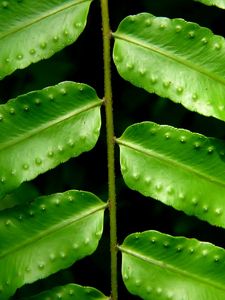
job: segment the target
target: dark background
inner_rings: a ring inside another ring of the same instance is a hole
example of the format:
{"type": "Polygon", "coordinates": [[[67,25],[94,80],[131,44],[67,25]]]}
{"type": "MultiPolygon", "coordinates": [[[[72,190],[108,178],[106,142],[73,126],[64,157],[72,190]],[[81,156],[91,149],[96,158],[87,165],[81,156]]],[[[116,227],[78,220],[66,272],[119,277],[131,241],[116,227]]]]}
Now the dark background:
{"type": "MultiPolygon", "coordinates": [[[[103,97],[103,76],[102,53],[101,21],[99,1],[95,0],[91,6],[86,29],[76,42],[48,60],[42,61],[23,70],[17,71],[12,75],[4,79],[0,84],[0,94],[2,104],[9,99],[32,90],[40,89],[67,80],[87,83],[96,89],[99,97],[103,97]]],[[[118,212],[118,242],[122,243],[125,237],[130,233],[152,229],[171,234],[197,238],[204,241],[209,241],[225,248],[224,230],[211,226],[206,223],[184,214],[164,205],[157,201],[144,197],[138,193],[130,190],[125,186],[119,170],[118,150],[116,146],[116,173],[118,212]]],[[[210,136],[224,138],[225,123],[212,118],[207,118],[186,110],[182,106],[148,93],[133,86],[119,77],[113,65],[112,67],[115,129],[115,133],[118,138],[126,127],[134,123],[149,120],[178,127],[184,128],[210,136]]],[[[42,175],[24,187],[29,189],[32,196],[37,194],[44,195],[65,191],[69,189],[79,189],[93,192],[107,202],[107,172],[104,107],[102,113],[103,124],[99,141],[94,149],[42,175]]],[[[149,12],[157,16],[164,16],[172,18],[178,17],[195,22],[212,29],[215,34],[224,35],[225,26],[225,12],[215,7],[208,7],[190,0],[110,0],[111,25],[112,31],[116,30],[120,21],[128,15],[143,12],[149,12]]],[[[69,269],[61,271],[49,278],[24,287],[18,291],[13,299],[17,299],[55,286],[73,282],[83,285],[89,285],[97,288],[107,295],[110,291],[110,281],[109,232],[108,212],[106,212],[104,233],[97,250],[93,255],[75,264],[69,269]]],[[[119,277],[120,299],[138,299],[127,292],[119,277]]],[[[121,258],[119,253],[119,269],[121,258]]]]}

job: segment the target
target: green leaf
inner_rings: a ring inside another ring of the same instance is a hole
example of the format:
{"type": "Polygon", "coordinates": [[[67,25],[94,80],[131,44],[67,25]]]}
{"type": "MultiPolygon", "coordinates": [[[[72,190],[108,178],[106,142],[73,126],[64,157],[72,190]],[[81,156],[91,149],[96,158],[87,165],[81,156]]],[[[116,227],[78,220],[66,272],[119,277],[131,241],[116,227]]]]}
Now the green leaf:
{"type": "Polygon", "coordinates": [[[209,243],[201,242],[195,239],[187,239],[183,237],[174,237],[154,231],[145,231],[147,232],[133,234],[127,237],[121,247],[119,247],[122,252],[122,273],[124,282],[128,290],[133,294],[140,296],[142,299],[149,300],[155,299],[160,300],[166,300],[170,299],[177,300],[222,300],[225,296],[225,250],[209,243]]]}
{"type": "Polygon", "coordinates": [[[211,6],[212,5],[219,6],[217,7],[225,9],[225,0],[193,0],[196,1],[203,3],[203,4],[211,6]]]}
{"type": "Polygon", "coordinates": [[[103,230],[103,217],[106,204],[90,193],[78,191],[69,191],[64,193],[41,197],[31,204],[26,206],[17,207],[0,212],[0,240],[5,242],[0,245],[0,300],[6,300],[10,296],[14,294],[15,290],[25,284],[30,283],[54,273],[71,265],[76,261],[94,252],[97,246],[103,230]]]}
{"type": "Polygon", "coordinates": [[[101,293],[101,292],[94,288],[89,287],[85,287],[75,284],[66,284],[68,285],[56,287],[51,290],[43,292],[39,294],[32,297],[26,298],[26,300],[44,300],[48,299],[55,300],[61,299],[66,300],[106,300],[110,298],[108,297],[107,297],[101,293]]]}
{"type": "Polygon", "coordinates": [[[122,136],[117,141],[120,146],[120,160],[122,173],[126,183],[130,188],[138,191],[146,196],[150,196],[162,202],[186,213],[207,221],[212,224],[220,226],[225,228],[225,159],[225,142],[198,134],[182,129],[178,129],[168,126],[163,126],[150,122],[143,122],[145,123],[136,124],[128,128],[122,136]]]}
{"type": "Polygon", "coordinates": [[[145,231],[147,232],[131,234],[127,237],[124,242],[119,248],[122,252],[122,273],[124,282],[128,290],[133,294],[140,296],[142,299],[149,300],[155,299],[160,300],[166,300],[170,299],[177,300],[220,300],[225,298],[225,250],[208,243],[200,242],[195,239],[187,239],[183,237],[175,237],[155,231],[145,231]]]}
{"type": "Polygon", "coordinates": [[[0,204],[0,211],[5,209],[8,208],[14,207],[16,205],[20,205],[31,202],[31,201],[39,196],[39,193],[36,187],[29,182],[24,182],[19,188],[15,190],[11,193],[6,195],[5,197],[1,199],[0,204]]]}
{"type": "Polygon", "coordinates": [[[209,29],[201,27],[194,23],[190,23],[180,19],[157,18],[150,14],[144,13],[134,16],[130,16],[122,21],[117,31],[113,34],[115,38],[114,54],[114,61],[121,76],[136,86],[141,87],[150,92],[154,92],[163,97],[167,97],[175,102],[180,103],[190,110],[200,113],[207,116],[212,116],[225,121],[225,54],[224,50],[225,46],[225,40],[220,36],[215,36],[209,29]]]}
{"type": "Polygon", "coordinates": [[[0,7],[0,80],[17,69],[22,69],[33,63],[51,56],[58,51],[75,41],[83,30],[85,26],[88,12],[91,0],[60,0],[48,1],[42,0],[36,1],[24,0],[22,1],[13,0],[9,1],[2,1],[0,7]]]}
{"type": "Polygon", "coordinates": [[[97,96],[94,90],[90,87],[86,85],[69,82],[64,82],[52,87],[26,94],[10,101],[6,105],[0,105],[0,197],[19,186],[23,182],[29,180],[67,160],[93,148],[98,138],[101,124],[100,109],[102,102],[97,96]]]}

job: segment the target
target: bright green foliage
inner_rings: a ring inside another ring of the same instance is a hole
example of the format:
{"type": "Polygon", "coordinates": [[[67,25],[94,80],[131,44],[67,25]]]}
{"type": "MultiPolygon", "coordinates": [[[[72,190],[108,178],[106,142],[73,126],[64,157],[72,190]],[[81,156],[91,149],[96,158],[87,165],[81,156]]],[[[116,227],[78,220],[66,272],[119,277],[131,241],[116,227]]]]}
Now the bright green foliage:
{"type": "Polygon", "coordinates": [[[67,300],[105,300],[110,299],[104,295],[99,291],[93,288],[88,287],[84,287],[74,284],[67,284],[69,285],[53,288],[52,290],[46,291],[38,295],[28,298],[25,299],[28,300],[43,300],[47,299],[56,300],[60,299],[67,300]]]}
{"type": "Polygon", "coordinates": [[[121,153],[121,167],[124,179],[127,185],[131,188],[140,192],[146,196],[150,196],[187,213],[198,217],[211,223],[225,228],[225,205],[224,201],[225,195],[225,142],[198,134],[182,129],[178,129],[168,126],[163,126],[150,122],[146,122],[130,126],[117,141],[120,145],[121,153]]]}
{"type": "MultiPolygon", "coordinates": [[[[98,139],[101,123],[100,108],[103,102],[92,88],[84,84],[66,82],[17,97],[0,106],[0,197],[2,201],[0,205],[0,300],[9,300],[19,287],[46,277],[71,265],[78,260],[93,253],[96,249],[103,230],[104,208],[109,207],[111,266],[111,299],[117,300],[116,200],[114,168],[114,144],[113,115],[111,103],[110,48],[110,32],[108,16],[108,0],[101,0],[104,54],[105,95],[109,185],[109,202],[105,203],[91,193],[72,190],[64,193],[41,197],[30,203],[38,191],[30,186],[21,184],[94,147],[98,139]],[[27,194],[22,199],[20,204],[21,194],[27,194]]],[[[135,85],[181,104],[190,110],[225,121],[225,39],[215,35],[208,29],[181,19],[158,18],[146,12],[123,20],[114,34],[115,44],[113,55],[116,66],[121,76],[135,85]]],[[[225,228],[225,142],[203,136],[186,130],[146,122],[130,126],[117,141],[121,150],[121,168],[125,181],[129,187],[186,213],[225,228]]],[[[225,300],[225,250],[210,244],[180,237],[176,238],[153,231],[129,235],[120,248],[123,257],[122,270],[124,282],[130,292],[147,300],[225,300]]],[[[0,2],[0,79],[43,59],[48,58],[76,40],[86,25],[88,11],[92,0],[57,0],[47,1],[12,0],[0,2]]],[[[70,300],[110,300],[96,289],[70,284],[57,287],[34,296],[29,300],[70,300]]],[[[225,0],[194,0],[207,4],[225,8],[225,0]]]]}
{"type": "Polygon", "coordinates": [[[100,107],[102,102],[97,96],[94,90],[87,85],[68,82],[64,82],[52,87],[26,94],[10,101],[6,104],[0,106],[0,194],[1,198],[6,193],[17,187],[24,181],[35,178],[38,174],[42,173],[75,156],[94,147],[99,135],[101,121],[100,116],[100,107]]]}
{"type": "Polygon", "coordinates": [[[33,184],[29,182],[25,182],[25,183],[11,193],[2,198],[0,202],[0,211],[6,209],[6,208],[10,208],[16,205],[20,205],[28,203],[33,199],[37,198],[39,195],[38,191],[33,184]]]}
{"type": "Polygon", "coordinates": [[[200,2],[206,5],[214,5],[219,7],[225,9],[225,0],[194,0],[200,2]]]}
{"type": "Polygon", "coordinates": [[[170,299],[177,300],[221,300],[225,298],[225,250],[208,243],[200,242],[194,239],[187,239],[183,237],[174,237],[154,231],[145,231],[147,232],[133,234],[127,237],[120,248],[122,252],[122,272],[124,281],[126,286],[131,293],[137,295],[146,300],[166,300],[170,299]]]}
{"type": "Polygon", "coordinates": [[[0,78],[1,79],[10,74],[17,69],[22,69],[33,63],[51,56],[56,52],[75,41],[83,30],[86,24],[86,20],[91,0],[59,0],[47,1],[43,0],[35,1],[25,0],[21,1],[13,0],[8,1],[2,1],[0,5],[0,78]]]}
{"type": "Polygon", "coordinates": [[[198,25],[194,23],[190,23],[180,19],[157,18],[150,14],[144,13],[134,16],[128,16],[120,25],[114,36],[116,40],[114,50],[114,61],[121,76],[135,85],[143,88],[150,92],[154,92],[163,97],[167,97],[176,102],[181,103],[187,108],[207,116],[212,116],[225,121],[225,54],[223,50],[225,46],[225,40],[220,36],[214,36],[210,30],[206,28],[202,28],[198,25]]]}
{"type": "Polygon", "coordinates": [[[34,202],[25,207],[21,206],[0,212],[0,240],[5,242],[1,243],[0,262],[0,299],[5,300],[14,293],[16,289],[24,284],[46,277],[51,274],[69,266],[78,260],[94,252],[97,246],[103,230],[103,217],[106,204],[90,193],[77,191],[69,191],[61,194],[56,194],[39,198],[34,202]]]}

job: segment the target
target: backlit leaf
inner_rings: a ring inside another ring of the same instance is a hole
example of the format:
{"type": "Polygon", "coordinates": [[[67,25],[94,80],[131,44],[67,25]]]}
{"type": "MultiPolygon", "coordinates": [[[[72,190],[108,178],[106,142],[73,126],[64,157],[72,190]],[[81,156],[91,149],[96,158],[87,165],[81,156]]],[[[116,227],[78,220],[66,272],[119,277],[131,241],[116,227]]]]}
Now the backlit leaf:
{"type": "Polygon", "coordinates": [[[43,0],[35,1],[25,0],[21,1],[13,0],[8,1],[1,1],[0,8],[0,80],[17,69],[22,69],[33,63],[51,56],[56,52],[75,41],[83,30],[85,26],[88,12],[91,0],[57,0],[47,1],[43,0]]]}
{"type": "Polygon", "coordinates": [[[72,190],[64,193],[37,198],[36,201],[26,206],[18,206],[14,208],[0,212],[0,240],[5,242],[0,244],[0,300],[7,300],[18,288],[27,283],[30,283],[70,266],[76,261],[94,252],[97,246],[103,230],[103,217],[106,204],[90,193],[72,190]]]}
{"type": "Polygon", "coordinates": [[[182,19],[171,19],[160,17],[155,17],[151,14],[143,13],[135,16],[130,16],[122,21],[117,31],[113,34],[115,38],[114,57],[114,61],[121,76],[133,84],[146,90],[157,94],[163,97],[167,97],[175,102],[180,103],[190,110],[200,113],[207,116],[212,116],[225,121],[225,41],[223,37],[214,35],[209,29],[201,27],[195,23],[191,23],[187,22],[182,19]]]}
{"type": "Polygon", "coordinates": [[[193,0],[196,1],[200,2],[206,5],[210,5],[208,6],[212,5],[219,6],[217,7],[225,9],[225,0],[193,0]]]}
{"type": "Polygon", "coordinates": [[[69,284],[67,285],[54,288],[51,290],[43,292],[41,294],[31,297],[25,299],[28,300],[46,300],[44,299],[58,300],[60,295],[62,300],[109,300],[109,298],[104,295],[99,291],[93,288],[89,287],[84,287],[79,285],[73,284],[69,284]]]}
{"type": "Polygon", "coordinates": [[[144,122],[129,127],[118,141],[120,148],[120,158],[122,174],[126,183],[130,188],[138,191],[144,195],[153,197],[168,205],[172,206],[176,209],[181,210],[190,215],[194,215],[201,219],[215,225],[225,227],[225,145],[224,141],[211,138],[182,129],[177,129],[170,126],[163,126],[150,122],[144,122]]]}
{"type": "Polygon", "coordinates": [[[23,182],[29,180],[67,160],[93,148],[98,138],[101,123],[100,114],[100,107],[102,102],[97,96],[94,90],[87,85],[70,82],[66,82],[38,91],[34,91],[10,101],[6,104],[0,106],[0,197],[16,188],[23,182]]]}
{"type": "Polygon", "coordinates": [[[174,237],[154,231],[147,231],[142,233],[133,234],[127,237],[120,248],[122,252],[122,273],[124,282],[128,290],[133,294],[137,295],[146,300],[166,300],[170,299],[177,300],[221,300],[225,298],[225,250],[209,243],[201,242],[194,239],[187,239],[183,237],[174,237]]]}
{"type": "Polygon", "coordinates": [[[19,205],[27,203],[36,198],[40,195],[39,194],[37,187],[36,187],[29,182],[25,182],[18,188],[11,193],[2,198],[0,202],[0,211],[6,209],[6,208],[10,208],[16,205],[19,205]]]}

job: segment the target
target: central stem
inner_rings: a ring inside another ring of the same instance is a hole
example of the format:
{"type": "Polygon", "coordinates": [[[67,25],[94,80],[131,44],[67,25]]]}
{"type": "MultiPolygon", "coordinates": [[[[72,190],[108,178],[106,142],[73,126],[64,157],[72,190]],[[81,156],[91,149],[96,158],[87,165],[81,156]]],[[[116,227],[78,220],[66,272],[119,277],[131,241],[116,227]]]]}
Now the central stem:
{"type": "Polygon", "coordinates": [[[117,231],[116,208],[116,200],[115,177],[115,166],[114,143],[114,133],[113,116],[112,93],[111,68],[111,62],[110,43],[111,33],[109,21],[109,15],[108,0],[101,0],[102,25],[103,33],[103,48],[104,70],[104,87],[105,99],[106,121],[107,146],[108,168],[108,189],[109,199],[110,229],[110,241],[111,263],[111,300],[118,300],[117,271],[117,231]]]}

